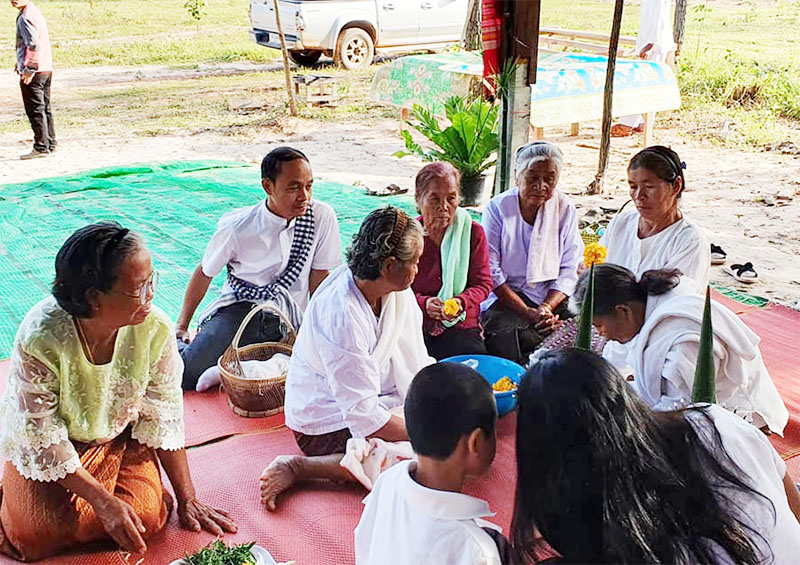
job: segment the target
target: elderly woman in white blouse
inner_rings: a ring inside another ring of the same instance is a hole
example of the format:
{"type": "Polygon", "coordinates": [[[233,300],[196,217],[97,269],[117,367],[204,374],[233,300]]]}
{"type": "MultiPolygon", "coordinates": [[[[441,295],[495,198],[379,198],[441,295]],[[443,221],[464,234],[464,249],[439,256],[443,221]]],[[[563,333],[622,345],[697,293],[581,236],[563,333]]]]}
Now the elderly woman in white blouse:
{"type": "Polygon", "coordinates": [[[622,212],[613,218],[599,242],[608,249],[607,262],[626,267],[638,277],[646,271],[656,269],[679,269],[684,276],[691,278],[703,289],[708,285],[710,271],[710,245],[702,229],[683,214],[679,206],[681,197],[686,187],[684,164],[676,152],[664,146],[652,146],[641,151],[632,158],[628,168],[628,180],[630,187],[630,194],[636,209],[622,212]]]}
{"type": "Polygon", "coordinates": [[[488,353],[521,362],[557,327],[560,320],[569,315],[565,301],[573,292],[578,278],[577,270],[582,257],[584,246],[578,230],[576,209],[566,196],[556,189],[563,165],[563,154],[557,146],[546,142],[534,142],[519,148],[516,158],[516,187],[492,199],[487,205],[482,218],[482,224],[488,240],[493,292],[482,304],[482,320],[488,353]]]}
{"type": "Polygon", "coordinates": [[[52,556],[91,542],[112,540],[127,552],[145,551],[145,541],[163,528],[174,504],[171,495],[162,487],[161,466],[174,488],[181,525],[190,530],[205,529],[217,535],[237,529],[227,514],[197,501],[185,454],[181,380],[182,364],[168,317],[152,303],[157,278],[147,249],[139,236],[115,223],[97,223],[77,230],[57,252],[53,295],[35,305],[20,325],[12,354],[8,385],[3,398],[0,449],[5,460],[0,511],[0,552],[26,562],[52,556]]]}
{"type": "Polygon", "coordinates": [[[388,207],[372,212],[364,221],[348,253],[347,264],[334,271],[319,287],[310,301],[291,358],[286,385],[285,411],[286,425],[294,432],[297,443],[306,456],[283,456],[276,458],[264,472],[261,479],[262,500],[269,510],[275,510],[278,495],[298,480],[327,479],[355,482],[355,475],[340,465],[350,439],[378,439],[388,442],[402,442],[408,439],[404,421],[395,409],[401,409],[410,382],[420,369],[435,362],[427,353],[422,331],[422,314],[411,287],[423,249],[423,229],[418,221],[396,208],[388,207]]]}

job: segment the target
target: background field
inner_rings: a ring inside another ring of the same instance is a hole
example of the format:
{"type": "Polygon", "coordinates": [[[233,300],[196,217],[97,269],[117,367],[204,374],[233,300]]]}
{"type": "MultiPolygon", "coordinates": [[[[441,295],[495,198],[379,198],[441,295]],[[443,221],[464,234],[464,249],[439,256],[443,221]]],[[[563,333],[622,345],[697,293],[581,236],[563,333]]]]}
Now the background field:
{"type": "MultiPolygon", "coordinates": [[[[689,2],[686,37],[678,67],[684,105],[680,111],[660,115],[660,125],[678,127],[684,135],[722,145],[769,149],[786,140],[800,145],[800,47],[796,40],[800,26],[800,0],[708,0],[689,2]]],[[[165,65],[189,69],[208,64],[278,62],[278,52],[260,47],[249,38],[248,0],[209,0],[207,12],[199,23],[190,17],[180,0],[157,2],[151,0],[37,0],[49,21],[58,68],[103,65],[165,65]]],[[[98,100],[101,123],[104,108],[122,107],[132,112],[134,132],[150,135],[180,127],[198,127],[191,122],[199,120],[211,127],[245,127],[254,120],[227,115],[219,93],[249,96],[264,88],[279,90],[282,76],[278,70],[253,73],[238,72],[236,79],[193,77],[189,83],[136,88],[103,93],[98,100]],[[164,109],[157,118],[146,110],[156,102],[164,109]],[[184,108],[187,93],[192,96],[191,108],[184,108]]],[[[543,0],[542,25],[608,32],[614,3],[609,0],[543,0]]],[[[348,73],[343,89],[349,97],[343,113],[363,112],[365,120],[386,113],[368,104],[364,92],[375,67],[362,73],[348,73]]],[[[76,125],[94,121],[93,94],[86,92],[71,100],[62,100],[59,115],[76,125]]],[[[14,9],[5,1],[0,8],[0,64],[13,67],[14,9]]],[[[622,33],[635,35],[638,24],[640,1],[626,2],[622,33]]],[[[21,118],[0,124],[0,131],[15,131],[27,127],[21,118]]],[[[323,119],[340,117],[341,111],[321,115],[323,119]]],[[[276,92],[274,113],[283,112],[276,92]]]]}

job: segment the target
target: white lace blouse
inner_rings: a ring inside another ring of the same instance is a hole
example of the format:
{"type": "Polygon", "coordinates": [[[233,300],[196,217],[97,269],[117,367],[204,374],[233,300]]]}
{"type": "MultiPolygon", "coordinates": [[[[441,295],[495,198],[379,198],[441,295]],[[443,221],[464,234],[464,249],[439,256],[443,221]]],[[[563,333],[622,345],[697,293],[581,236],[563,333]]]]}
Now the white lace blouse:
{"type": "Polygon", "coordinates": [[[116,437],[131,424],[131,438],[155,449],[177,450],[184,446],[183,402],[181,385],[182,363],[169,319],[162,311],[154,306],[145,321],[140,324],[121,328],[118,333],[111,362],[96,366],[86,359],[72,316],[58,306],[54,298],[49,297],[33,307],[20,326],[15,340],[7,386],[0,408],[0,452],[26,478],[45,482],[59,480],[76,471],[81,465],[78,454],[72,442],[102,444],[116,437]]]}

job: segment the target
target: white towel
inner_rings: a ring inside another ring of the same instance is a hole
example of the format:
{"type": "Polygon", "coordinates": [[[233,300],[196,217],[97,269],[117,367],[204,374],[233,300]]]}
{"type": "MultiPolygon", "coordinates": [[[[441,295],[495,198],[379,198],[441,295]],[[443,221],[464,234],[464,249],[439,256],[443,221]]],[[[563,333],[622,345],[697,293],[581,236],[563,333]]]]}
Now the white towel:
{"type": "MultiPolygon", "coordinates": [[[[781,435],[788,420],[788,412],[763,362],[758,346],[760,339],[731,310],[712,300],[712,315],[717,399],[722,406],[741,414],[747,418],[748,413],[758,414],[772,431],[781,435]]],[[[662,370],[671,350],[683,344],[699,344],[701,324],[705,302],[703,297],[690,294],[668,298],[663,296],[653,311],[648,314],[644,325],[637,336],[628,359],[634,369],[634,388],[648,405],[655,407],[662,395],[662,370]]],[[[694,365],[685,369],[691,373],[682,376],[688,387],[686,394],[690,397],[694,374],[694,365]]]]}
{"type": "Polygon", "coordinates": [[[428,354],[422,332],[422,313],[411,288],[384,296],[378,327],[378,341],[373,351],[373,355],[377,360],[382,372],[394,381],[401,398],[404,400],[412,379],[423,368],[436,362],[428,354]]]}
{"type": "Polygon", "coordinates": [[[567,199],[560,191],[556,190],[553,195],[539,210],[535,218],[528,251],[526,279],[527,283],[531,285],[557,279],[560,271],[561,257],[560,220],[563,210],[570,205],[567,199]]]}

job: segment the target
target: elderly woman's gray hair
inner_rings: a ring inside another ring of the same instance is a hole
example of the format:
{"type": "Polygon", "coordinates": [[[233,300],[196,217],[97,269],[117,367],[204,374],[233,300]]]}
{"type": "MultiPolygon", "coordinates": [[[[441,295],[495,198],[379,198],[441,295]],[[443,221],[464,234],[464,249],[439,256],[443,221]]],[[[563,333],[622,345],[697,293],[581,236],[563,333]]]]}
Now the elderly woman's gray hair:
{"type": "Polygon", "coordinates": [[[373,211],[365,218],[358,232],[353,238],[353,243],[347,253],[347,262],[355,278],[367,280],[375,280],[379,278],[384,260],[393,257],[401,261],[409,261],[413,259],[418,247],[422,243],[424,232],[420,223],[398,208],[388,206],[373,211]]]}
{"type": "Polygon", "coordinates": [[[418,202],[423,198],[432,180],[439,178],[444,178],[451,177],[456,187],[460,186],[462,176],[460,171],[453,165],[448,162],[440,161],[427,164],[418,172],[415,181],[415,200],[418,202]]]}
{"type": "Polygon", "coordinates": [[[559,147],[546,141],[537,141],[521,146],[517,151],[515,165],[517,177],[534,164],[541,161],[552,160],[556,165],[560,176],[563,164],[563,153],[559,147]]]}

